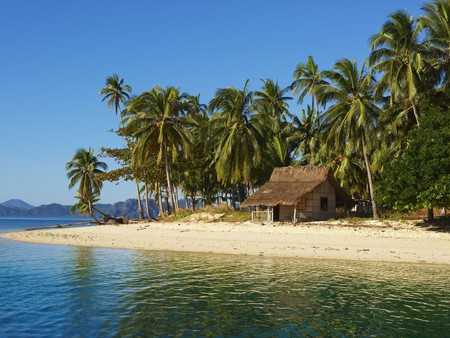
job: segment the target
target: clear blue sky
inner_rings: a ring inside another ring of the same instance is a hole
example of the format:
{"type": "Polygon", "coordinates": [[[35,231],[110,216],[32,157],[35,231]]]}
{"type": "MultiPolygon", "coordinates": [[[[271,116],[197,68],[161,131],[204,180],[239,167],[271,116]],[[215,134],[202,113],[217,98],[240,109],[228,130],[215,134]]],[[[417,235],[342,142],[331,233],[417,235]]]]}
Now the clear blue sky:
{"type": "MultiPolygon", "coordinates": [[[[119,120],[101,101],[98,92],[109,75],[117,72],[133,89],[133,93],[138,94],[157,85],[165,86],[173,85],[190,94],[201,94],[202,101],[208,102],[218,88],[233,86],[241,88],[246,79],[250,79],[250,90],[260,89],[260,79],[273,78],[284,86],[290,85],[295,66],[312,55],[322,69],[331,68],[335,61],[343,57],[356,58],[361,62],[369,54],[368,39],[379,30],[389,14],[397,10],[407,8],[412,15],[418,16],[424,1],[398,0],[283,1],[249,0],[217,1],[213,0],[171,1],[141,0],[119,1],[1,0],[0,5],[0,155],[0,202],[13,198],[20,198],[34,205],[53,203],[73,204],[75,191],[69,191],[64,167],[79,147],[121,147],[122,141],[107,130],[117,127],[119,120]]],[[[109,203],[135,197],[134,184],[122,182],[118,185],[105,183],[100,202],[109,203]]],[[[295,113],[301,109],[291,102],[291,111],[295,113]]]]}

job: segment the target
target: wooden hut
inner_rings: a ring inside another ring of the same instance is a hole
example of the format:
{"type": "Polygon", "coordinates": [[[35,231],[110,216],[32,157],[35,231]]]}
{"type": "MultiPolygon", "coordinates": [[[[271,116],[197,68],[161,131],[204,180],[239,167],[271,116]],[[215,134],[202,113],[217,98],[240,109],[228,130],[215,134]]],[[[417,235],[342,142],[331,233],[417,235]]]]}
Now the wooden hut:
{"type": "Polygon", "coordinates": [[[334,178],[331,168],[327,167],[309,166],[284,167],[275,168],[272,173],[270,180],[241,204],[241,207],[253,206],[260,210],[253,211],[252,219],[272,221],[289,221],[296,222],[302,220],[326,220],[337,216],[336,208],[339,207],[345,209],[349,208],[353,205],[351,197],[343,190],[334,178]]]}

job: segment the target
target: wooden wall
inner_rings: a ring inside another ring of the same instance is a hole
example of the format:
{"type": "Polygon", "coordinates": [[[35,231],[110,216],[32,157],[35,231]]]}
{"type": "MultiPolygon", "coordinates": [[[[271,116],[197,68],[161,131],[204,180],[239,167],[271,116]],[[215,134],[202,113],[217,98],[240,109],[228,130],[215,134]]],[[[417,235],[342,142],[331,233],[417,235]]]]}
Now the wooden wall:
{"type": "MultiPolygon", "coordinates": [[[[300,202],[297,209],[297,217],[300,222],[302,219],[309,220],[325,220],[336,217],[336,199],[334,187],[327,181],[325,181],[312,192],[306,196],[300,202]],[[323,197],[328,199],[328,211],[321,210],[321,198],[323,197]]],[[[294,207],[292,206],[280,205],[280,221],[292,221],[294,212],[294,207]]]]}

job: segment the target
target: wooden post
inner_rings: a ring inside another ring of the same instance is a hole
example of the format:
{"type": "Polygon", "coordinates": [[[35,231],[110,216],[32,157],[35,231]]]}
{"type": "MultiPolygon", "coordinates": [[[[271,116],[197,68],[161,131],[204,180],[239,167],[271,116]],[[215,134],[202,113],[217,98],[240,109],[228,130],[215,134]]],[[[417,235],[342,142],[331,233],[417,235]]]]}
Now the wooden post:
{"type": "Polygon", "coordinates": [[[294,210],[293,223],[296,224],[297,222],[297,205],[294,206],[294,210]]]}

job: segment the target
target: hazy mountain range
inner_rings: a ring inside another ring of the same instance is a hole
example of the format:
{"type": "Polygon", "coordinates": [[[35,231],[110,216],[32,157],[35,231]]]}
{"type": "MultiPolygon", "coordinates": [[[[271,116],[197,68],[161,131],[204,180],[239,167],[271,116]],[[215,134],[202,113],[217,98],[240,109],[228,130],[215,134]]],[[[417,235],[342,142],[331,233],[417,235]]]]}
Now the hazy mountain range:
{"type": "MultiPolygon", "coordinates": [[[[68,217],[79,216],[79,214],[71,214],[70,211],[71,206],[54,203],[46,205],[37,206],[33,206],[19,199],[11,199],[0,204],[0,217],[5,216],[12,217],[10,216],[23,217],[68,217]]],[[[111,216],[116,217],[122,216],[128,218],[138,218],[138,207],[136,199],[129,199],[123,202],[119,202],[112,204],[97,204],[96,207],[103,212],[111,216]]],[[[150,210],[154,215],[156,214],[155,209],[150,210]]],[[[150,200],[150,205],[153,206],[153,200],[150,200]]]]}

